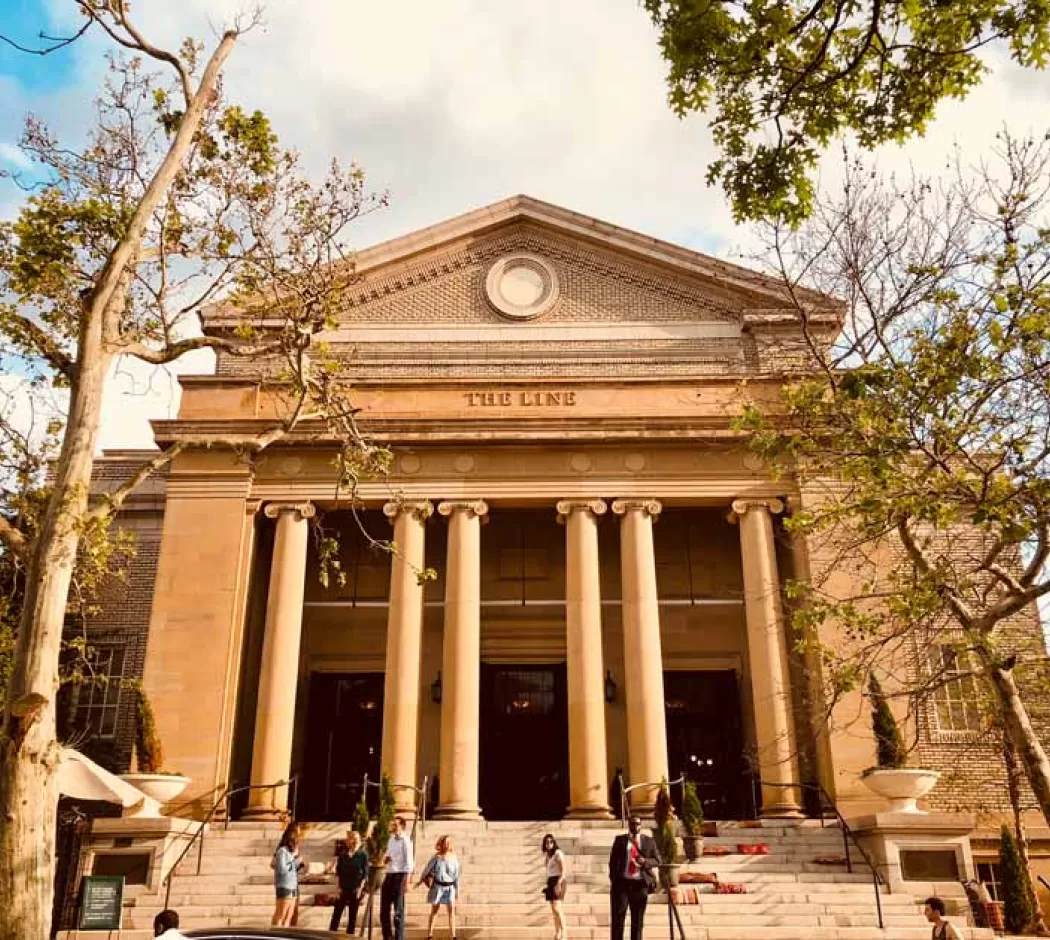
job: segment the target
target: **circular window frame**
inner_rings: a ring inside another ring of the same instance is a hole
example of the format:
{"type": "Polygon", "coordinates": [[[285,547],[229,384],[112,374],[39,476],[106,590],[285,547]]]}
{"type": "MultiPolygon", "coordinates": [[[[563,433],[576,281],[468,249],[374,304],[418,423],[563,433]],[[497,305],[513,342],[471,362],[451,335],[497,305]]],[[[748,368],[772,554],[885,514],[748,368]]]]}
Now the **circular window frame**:
{"type": "Polygon", "coordinates": [[[558,300],[560,293],[560,287],[556,272],[551,264],[541,257],[526,253],[517,253],[500,258],[490,268],[485,279],[485,293],[487,301],[494,311],[506,319],[513,321],[522,321],[535,319],[548,312],[558,300]],[[517,267],[524,267],[539,274],[543,283],[543,289],[539,298],[531,304],[524,306],[512,304],[505,299],[500,290],[501,280],[508,270],[517,267]]]}

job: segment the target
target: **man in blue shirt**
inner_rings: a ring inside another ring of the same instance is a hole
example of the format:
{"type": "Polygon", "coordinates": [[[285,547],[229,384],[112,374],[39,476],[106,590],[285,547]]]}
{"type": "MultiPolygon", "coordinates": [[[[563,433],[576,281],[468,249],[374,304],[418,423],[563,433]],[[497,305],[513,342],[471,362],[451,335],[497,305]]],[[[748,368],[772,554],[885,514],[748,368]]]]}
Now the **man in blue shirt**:
{"type": "Polygon", "coordinates": [[[412,842],[405,836],[405,820],[401,817],[396,817],[392,824],[386,859],[386,873],[381,889],[380,918],[383,940],[394,940],[394,932],[391,920],[392,911],[396,919],[396,940],[404,940],[404,897],[410,882],[410,877],[414,867],[414,858],[412,842]]]}

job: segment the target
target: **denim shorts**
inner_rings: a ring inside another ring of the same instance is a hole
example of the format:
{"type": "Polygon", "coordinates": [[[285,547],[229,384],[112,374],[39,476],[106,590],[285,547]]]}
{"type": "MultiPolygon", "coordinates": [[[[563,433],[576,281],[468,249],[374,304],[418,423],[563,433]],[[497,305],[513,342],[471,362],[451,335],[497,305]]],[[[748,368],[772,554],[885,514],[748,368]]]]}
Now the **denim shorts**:
{"type": "Polygon", "coordinates": [[[277,900],[284,900],[297,898],[299,893],[297,888],[281,888],[279,887],[275,889],[276,891],[276,896],[277,900]]]}

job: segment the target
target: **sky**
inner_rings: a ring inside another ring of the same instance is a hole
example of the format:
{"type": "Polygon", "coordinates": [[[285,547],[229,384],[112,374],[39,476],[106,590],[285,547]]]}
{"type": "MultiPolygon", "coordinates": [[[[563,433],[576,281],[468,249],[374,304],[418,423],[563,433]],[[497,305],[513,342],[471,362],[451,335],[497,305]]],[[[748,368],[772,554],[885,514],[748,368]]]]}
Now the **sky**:
{"type": "MultiPolygon", "coordinates": [[[[241,40],[228,63],[226,83],[230,100],[267,112],[284,143],[301,151],[307,166],[320,173],[332,156],[362,165],[375,189],[390,191],[390,208],[357,222],[352,241],[361,248],[520,192],[731,261],[753,243],[751,231],[734,225],[722,192],[704,185],[705,167],[714,153],[703,115],[680,121],[670,113],[656,33],[637,0],[531,0],[527,4],[482,0],[403,0],[379,4],[350,0],[268,0],[264,25],[241,40]]],[[[992,77],[964,102],[946,102],[924,139],[880,151],[877,162],[885,169],[940,172],[955,144],[976,163],[989,154],[995,132],[1005,125],[1017,133],[1046,131],[1050,75],[1028,73],[997,60],[992,77]]],[[[80,141],[103,73],[105,44],[95,37],[42,59],[0,47],[0,168],[19,170],[18,136],[27,110],[43,117],[64,140],[80,141]]],[[[148,418],[174,415],[178,385],[172,373],[124,367],[109,382],[103,418],[102,447],[151,446],[148,418]]],[[[212,45],[221,26],[246,6],[238,0],[138,0],[131,9],[142,30],[160,45],[176,46],[190,34],[212,45]]],[[[57,34],[76,21],[73,0],[1,0],[0,31],[31,45],[40,29],[57,34]]],[[[14,214],[22,195],[0,180],[0,217],[14,214]]],[[[179,366],[185,371],[209,371],[211,358],[205,353],[179,366]]],[[[825,162],[824,179],[835,180],[838,150],[825,162]]],[[[6,376],[4,387],[17,390],[17,376],[6,376]]]]}

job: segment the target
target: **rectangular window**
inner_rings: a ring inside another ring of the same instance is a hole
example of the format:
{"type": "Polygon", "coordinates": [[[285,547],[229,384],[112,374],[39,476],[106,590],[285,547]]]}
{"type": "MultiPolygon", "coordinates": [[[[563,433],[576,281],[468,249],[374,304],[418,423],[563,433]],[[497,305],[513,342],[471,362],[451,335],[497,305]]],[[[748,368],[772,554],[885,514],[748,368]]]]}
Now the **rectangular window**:
{"type": "Polygon", "coordinates": [[[74,727],[104,739],[110,739],[115,736],[127,662],[126,649],[122,646],[93,646],[88,654],[90,668],[85,671],[84,676],[73,693],[75,713],[74,727]]]}
{"type": "Polygon", "coordinates": [[[994,901],[1001,901],[1000,892],[1000,867],[998,862],[978,862],[976,863],[978,879],[986,888],[994,901]]]}
{"type": "Polygon", "coordinates": [[[938,730],[945,731],[979,731],[982,727],[982,719],[979,702],[979,692],[976,679],[969,667],[969,656],[949,646],[934,645],[930,647],[928,660],[931,678],[936,683],[933,695],[934,713],[938,730]]]}

